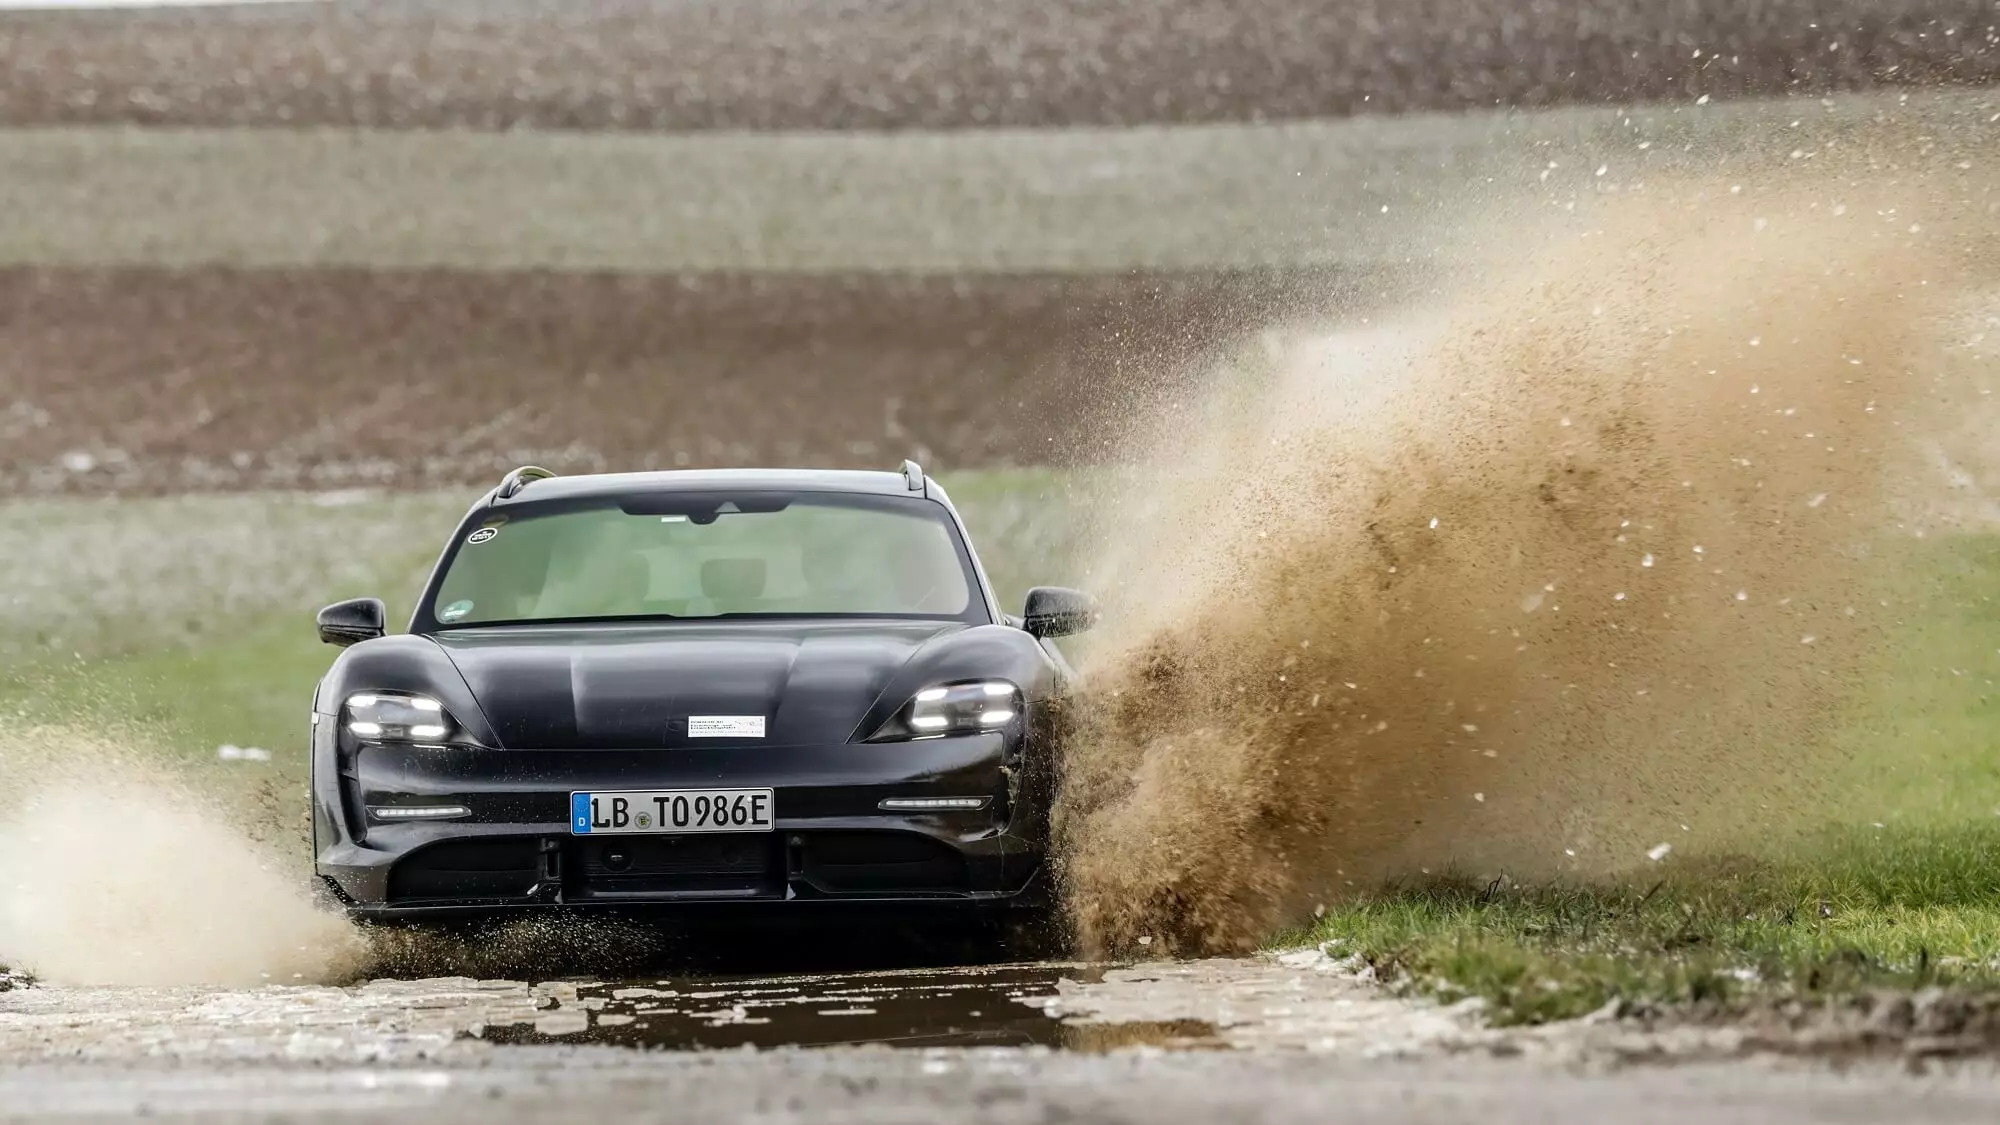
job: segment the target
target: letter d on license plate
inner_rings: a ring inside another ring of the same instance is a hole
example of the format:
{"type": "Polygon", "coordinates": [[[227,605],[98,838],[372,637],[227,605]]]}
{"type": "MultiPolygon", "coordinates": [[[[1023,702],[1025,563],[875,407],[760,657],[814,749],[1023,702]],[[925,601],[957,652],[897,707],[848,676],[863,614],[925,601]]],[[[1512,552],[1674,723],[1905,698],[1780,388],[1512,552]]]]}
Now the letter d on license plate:
{"type": "Polygon", "coordinates": [[[765,788],[656,791],[572,792],[570,827],[572,834],[668,834],[772,831],[774,826],[773,789],[765,788]]]}

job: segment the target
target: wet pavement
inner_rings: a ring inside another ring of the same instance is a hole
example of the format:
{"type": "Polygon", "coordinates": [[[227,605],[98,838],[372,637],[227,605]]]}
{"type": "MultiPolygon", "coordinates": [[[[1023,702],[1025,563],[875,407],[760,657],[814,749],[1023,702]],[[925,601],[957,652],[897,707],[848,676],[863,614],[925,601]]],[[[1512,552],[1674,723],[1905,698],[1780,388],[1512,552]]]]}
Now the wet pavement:
{"type": "Polygon", "coordinates": [[[347,986],[273,985],[248,989],[206,988],[31,987],[0,995],[0,1059],[37,1057],[229,1059],[402,1062],[477,1058],[532,1047],[606,1048],[650,1052],[843,1047],[1103,1051],[1140,1047],[1174,1049],[1293,1048],[1385,1054],[1476,1043],[1484,1033],[1474,1012],[1387,997],[1319,950],[1273,957],[1127,965],[1037,962],[815,972],[650,974],[532,981],[455,976],[372,980],[347,986]]]}
{"type": "Polygon", "coordinates": [[[555,985],[559,1006],[533,1022],[486,1028],[482,1037],[493,1044],[586,1044],[645,1049],[709,1049],[846,1046],[1090,1048],[1143,1042],[1173,1045],[1215,1042],[1213,1026],[1199,1020],[1129,1020],[1110,1025],[1065,1021],[1060,1003],[1063,985],[1102,982],[1105,968],[1091,965],[1028,964],[868,973],[579,984],[571,991],[555,985]]]}
{"type": "MultiPolygon", "coordinates": [[[[59,1058],[398,1064],[484,1062],[521,1051],[548,1048],[651,1054],[830,1048],[1103,1052],[1126,1049],[1284,1051],[1380,1058],[1455,1052],[1573,1054],[1619,1048],[1616,1027],[1579,1024],[1523,1032],[1485,1027],[1476,1004],[1445,1006],[1386,994],[1349,964],[1313,948],[1275,956],[1119,965],[1053,962],[820,972],[659,975],[529,981],[458,976],[375,980],[346,986],[270,985],[258,988],[27,988],[0,995],[0,1061],[59,1058]]],[[[1689,1055],[1727,1053],[1734,1048],[1723,1033],[1701,1030],[1672,1041],[1648,1032],[1643,1049],[1689,1055]]]]}
{"type": "Polygon", "coordinates": [[[1645,1122],[1767,1123],[1836,1120],[1995,1121],[2000,1090],[1991,1068],[1919,1074],[1893,1067],[1829,1069],[1745,1054],[1727,1030],[1650,1031],[1602,1019],[1528,1030],[1486,1028],[1475,1005],[1443,1006],[1384,993],[1358,965],[1312,948],[1253,958],[1115,965],[1060,962],[763,972],[663,972],[538,981],[457,976],[372,980],[345,986],[273,985],[253,989],[27,987],[0,994],[0,1123],[148,1119],[215,1121],[506,1123],[604,1118],[862,1123],[1291,1120],[1340,1110],[1345,1120],[1497,1124],[1575,1118],[1645,1122]]]}
{"type": "MultiPolygon", "coordinates": [[[[1154,1011],[1122,993],[1144,985],[1123,979],[1131,968],[1073,963],[1024,963],[855,972],[528,982],[457,977],[374,980],[350,986],[273,985],[255,989],[31,987],[0,995],[0,1059],[37,1057],[235,1059],[403,1062],[480,1057],[507,1049],[552,1046],[668,1051],[842,1047],[1106,1050],[1143,1045],[1174,1048],[1223,1047],[1229,1042],[1217,1023],[1180,1005],[1154,1011]],[[1118,1009],[1108,1018],[1096,1014],[1106,1004],[1118,1009]]],[[[1336,992],[1355,986],[1329,981],[1336,992]]]]}

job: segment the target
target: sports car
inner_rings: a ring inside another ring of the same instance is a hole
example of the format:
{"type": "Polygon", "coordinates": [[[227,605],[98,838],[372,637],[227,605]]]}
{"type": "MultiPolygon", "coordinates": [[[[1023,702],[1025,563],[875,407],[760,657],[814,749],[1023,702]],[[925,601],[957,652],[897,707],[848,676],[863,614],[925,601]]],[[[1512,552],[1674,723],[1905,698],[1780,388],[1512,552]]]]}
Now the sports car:
{"type": "Polygon", "coordinates": [[[1089,596],[1056,586],[1030,590],[1021,616],[1003,613],[959,515],[941,485],[909,461],[898,472],[730,470],[560,476],[529,466],[511,472],[461,519],[427,581],[405,633],[389,634],[381,599],[345,600],[318,613],[319,637],[344,649],[318,684],[311,715],[311,819],[318,894],[363,919],[407,919],[556,907],[690,906],[715,903],[1024,904],[1043,897],[1052,776],[1074,674],[1051,639],[1088,628],[1097,612],[1089,596]]]}

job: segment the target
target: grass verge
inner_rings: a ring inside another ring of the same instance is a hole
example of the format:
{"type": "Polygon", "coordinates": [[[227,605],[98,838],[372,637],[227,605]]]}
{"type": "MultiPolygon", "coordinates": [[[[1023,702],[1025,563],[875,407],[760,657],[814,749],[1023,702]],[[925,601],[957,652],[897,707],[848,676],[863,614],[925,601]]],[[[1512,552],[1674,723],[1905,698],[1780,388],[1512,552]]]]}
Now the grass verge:
{"type": "Polygon", "coordinates": [[[1530,1024],[1581,1016],[1615,1003],[1625,1012],[1689,1005],[1730,1009],[1768,997],[1835,1000],[1874,989],[1940,986],[2000,992],[2000,871],[1991,860],[2000,850],[2000,825],[1965,825],[1945,828],[1897,830],[1853,829],[1830,833],[1815,854],[1777,861],[1741,855],[1703,856],[1646,879],[1594,883],[1524,885],[1452,875],[1381,888],[1329,911],[1306,938],[1332,942],[1330,954],[1358,956],[1384,980],[1442,999],[1483,998],[1495,1023],[1530,1024]]]}

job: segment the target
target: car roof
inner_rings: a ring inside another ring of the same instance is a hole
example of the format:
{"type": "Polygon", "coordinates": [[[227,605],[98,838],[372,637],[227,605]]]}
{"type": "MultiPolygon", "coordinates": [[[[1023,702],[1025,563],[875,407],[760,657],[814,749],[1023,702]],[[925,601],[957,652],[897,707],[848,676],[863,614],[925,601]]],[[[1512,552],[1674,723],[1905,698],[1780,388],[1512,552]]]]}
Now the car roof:
{"type": "Polygon", "coordinates": [[[906,477],[900,472],[842,470],[745,468],[659,471],[556,476],[531,480],[510,498],[490,497],[488,502],[495,507],[557,499],[618,496],[637,493],[734,489],[763,489],[892,495],[927,495],[942,499],[941,490],[935,483],[926,481],[923,490],[911,490],[906,477]]]}

